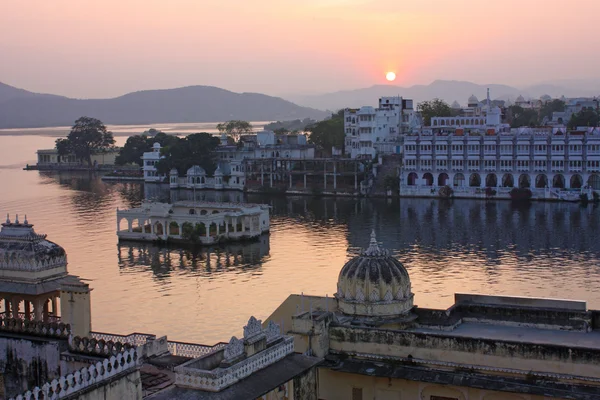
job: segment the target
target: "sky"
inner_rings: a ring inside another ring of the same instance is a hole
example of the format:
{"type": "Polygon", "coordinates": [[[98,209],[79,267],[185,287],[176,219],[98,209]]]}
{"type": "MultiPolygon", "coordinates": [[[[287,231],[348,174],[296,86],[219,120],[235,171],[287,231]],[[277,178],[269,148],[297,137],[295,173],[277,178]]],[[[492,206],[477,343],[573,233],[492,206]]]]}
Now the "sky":
{"type": "Polygon", "coordinates": [[[598,78],[600,74],[600,35],[597,31],[597,16],[600,12],[600,0],[578,0],[573,3],[556,0],[418,0],[408,1],[386,0],[11,0],[0,0],[0,82],[33,91],[83,98],[113,97],[137,90],[170,88],[193,85],[211,85],[238,92],[249,91],[276,95],[321,93],[386,84],[385,75],[388,71],[396,72],[398,85],[427,84],[437,79],[465,80],[481,84],[498,83],[521,86],[558,79],[598,78]]]}

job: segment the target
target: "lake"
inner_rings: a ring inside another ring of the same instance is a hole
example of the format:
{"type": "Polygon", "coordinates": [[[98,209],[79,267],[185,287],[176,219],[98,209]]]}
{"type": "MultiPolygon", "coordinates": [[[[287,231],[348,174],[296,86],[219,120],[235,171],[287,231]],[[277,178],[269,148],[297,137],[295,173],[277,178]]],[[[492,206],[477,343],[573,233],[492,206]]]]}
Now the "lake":
{"type": "MultiPolygon", "coordinates": [[[[291,293],[332,295],[336,289],[337,276],[344,263],[368,243],[370,231],[375,229],[379,241],[402,261],[410,273],[416,304],[422,307],[449,307],[456,292],[552,297],[586,300],[591,308],[600,308],[600,240],[600,213],[599,208],[568,203],[535,203],[517,206],[507,201],[488,202],[471,200],[444,201],[416,199],[387,200],[249,196],[244,200],[272,205],[272,232],[257,242],[196,250],[131,243],[118,243],[116,235],[116,209],[137,206],[144,196],[189,198],[191,192],[170,193],[165,187],[135,183],[105,183],[94,173],[52,173],[21,170],[28,163],[35,163],[35,149],[52,147],[55,137],[31,134],[23,136],[0,135],[0,212],[26,214],[35,229],[67,250],[70,273],[86,278],[92,288],[92,321],[94,330],[118,333],[142,332],[168,336],[172,340],[214,343],[239,334],[251,314],[263,320],[291,293]]],[[[236,199],[241,193],[195,192],[211,199],[236,199]]],[[[121,145],[127,137],[116,137],[121,145]]]]}

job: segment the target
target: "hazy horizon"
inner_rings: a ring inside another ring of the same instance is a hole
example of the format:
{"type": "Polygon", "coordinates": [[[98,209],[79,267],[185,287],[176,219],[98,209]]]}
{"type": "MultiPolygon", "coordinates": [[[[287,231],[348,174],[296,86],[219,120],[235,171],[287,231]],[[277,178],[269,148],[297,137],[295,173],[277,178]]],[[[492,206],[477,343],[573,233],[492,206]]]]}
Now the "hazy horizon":
{"type": "Polygon", "coordinates": [[[426,0],[410,3],[399,3],[389,0],[306,0],[302,2],[259,0],[251,2],[227,0],[217,3],[195,0],[176,0],[170,3],[157,0],[102,1],[78,2],[74,0],[32,1],[4,3],[0,21],[0,82],[31,91],[81,98],[100,98],[115,97],[134,91],[200,85],[214,86],[237,92],[257,92],[280,96],[287,94],[314,94],[386,84],[385,72],[395,71],[397,78],[393,85],[410,86],[440,80],[455,80],[486,84],[498,83],[521,87],[556,80],[599,78],[600,62],[592,50],[600,47],[600,38],[595,31],[595,17],[600,11],[600,1],[583,0],[565,10],[563,1],[547,0],[541,8],[522,1],[484,2],[473,0],[426,0]]]}

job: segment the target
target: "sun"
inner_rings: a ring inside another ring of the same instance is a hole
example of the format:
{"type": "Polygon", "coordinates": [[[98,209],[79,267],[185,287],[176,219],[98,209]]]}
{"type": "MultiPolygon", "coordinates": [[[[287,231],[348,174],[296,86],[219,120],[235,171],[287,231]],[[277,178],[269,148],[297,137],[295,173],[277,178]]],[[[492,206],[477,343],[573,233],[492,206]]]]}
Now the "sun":
{"type": "Polygon", "coordinates": [[[387,80],[390,81],[394,81],[396,78],[396,74],[394,72],[390,71],[391,72],[387,72],[386,77],[387,80]]]}

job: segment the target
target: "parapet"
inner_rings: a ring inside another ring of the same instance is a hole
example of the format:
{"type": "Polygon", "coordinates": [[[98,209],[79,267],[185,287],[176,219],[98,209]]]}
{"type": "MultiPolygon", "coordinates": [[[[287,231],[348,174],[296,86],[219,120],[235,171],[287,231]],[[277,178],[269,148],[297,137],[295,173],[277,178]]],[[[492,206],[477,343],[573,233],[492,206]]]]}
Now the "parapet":
{"type": "Polygon", "coordinates": [[[455,304],[473,304],[493,306],[530,308],[563,310],[574,311],[587,311],[587,305],[585,301],[558,299],[523,297],[484,295],[455,293],[455,304]]]}

